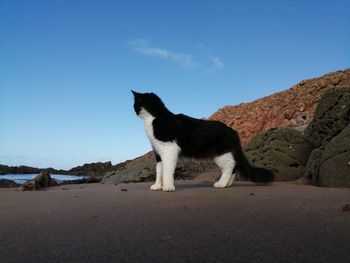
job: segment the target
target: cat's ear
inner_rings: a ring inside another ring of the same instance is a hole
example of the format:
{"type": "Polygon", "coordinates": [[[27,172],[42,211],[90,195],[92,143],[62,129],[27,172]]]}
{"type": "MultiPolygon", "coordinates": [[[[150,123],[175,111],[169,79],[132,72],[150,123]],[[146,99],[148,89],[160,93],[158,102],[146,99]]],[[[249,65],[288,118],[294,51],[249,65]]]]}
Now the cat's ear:
{"type": "Polygon", "coordinates": [[[141,97],[141,93],[139,93],[135,91],[131,90],[132,94],[134,94],[134,98],[136,99],[141,97]]]}
{"type": "Polygon", "coordinates": [[[131,91],[133,94],[135,99],[141,96],[141,93],[136,92],[132,90],[131,91]]]}

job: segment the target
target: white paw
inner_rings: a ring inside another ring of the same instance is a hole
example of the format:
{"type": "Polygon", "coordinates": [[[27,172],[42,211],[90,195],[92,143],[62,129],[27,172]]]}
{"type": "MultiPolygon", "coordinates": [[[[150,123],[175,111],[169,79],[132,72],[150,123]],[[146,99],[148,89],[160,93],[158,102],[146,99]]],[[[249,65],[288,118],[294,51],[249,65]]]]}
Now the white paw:
{"type": "Polygon", "coordinates": [[[164,185],[163,187],[163,191],[166,192],[170,192],[175,191],[175,186],[173,185],[164,185]]]}
{"type": "Polygon", "coordinates": [[[220,181],[217,182],[213,185],[215,189],[216,188],[225,188],[227,185],[227,183],[220,181]]]}
{"type": "Polygon", "coordinates": [[[158,191],[162,190],[162,186],[159,184],[154,184],[149,188],[153,191],[158,191]]]}

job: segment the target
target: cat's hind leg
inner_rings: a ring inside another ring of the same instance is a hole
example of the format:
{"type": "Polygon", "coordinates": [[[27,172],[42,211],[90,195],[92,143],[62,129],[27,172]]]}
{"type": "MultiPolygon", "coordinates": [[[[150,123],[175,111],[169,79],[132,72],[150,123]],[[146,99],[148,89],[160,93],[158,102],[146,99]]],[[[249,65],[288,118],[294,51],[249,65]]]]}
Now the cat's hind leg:
{"type": "Polygon", "coordinates": [[[235,167],[236,163],[233,157],[232,153],[225,153],[225,154],[218,156],[213,159],[216,164],[220,169],[222,174],[218,182],[217,181],[214,185],[215,188],[222,188],[227,187],[232,185],[234,180],[235,174],[232,174],[235,167]]]}
{"type": "Polygon", "coordinates": [[[228,182],[228,185],[226,186],[231,186],[233,183],[236,175],[237,174],[233,173],[230,178],[228,182]]]}

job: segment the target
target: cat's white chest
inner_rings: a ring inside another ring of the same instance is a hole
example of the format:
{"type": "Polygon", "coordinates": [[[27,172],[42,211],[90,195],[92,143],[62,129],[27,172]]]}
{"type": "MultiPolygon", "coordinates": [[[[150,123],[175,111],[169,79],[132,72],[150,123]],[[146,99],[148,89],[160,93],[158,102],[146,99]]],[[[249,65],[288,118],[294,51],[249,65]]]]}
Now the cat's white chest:
{"type": "Polygon", "coordinates": [[[144,120],[144,126],[145,132],[150,141],[151,141],[152,145],[155,143],[157,144],[161,142],[155,138],[154,133],[153,124],[153,120],[156,119],[152,116],[150,116],[145,119],[144,120]]]}
{"type": "Polygon", "coordinates": [[[154,116],[153,116],[143,109],[142,110],[140,116],[144,121],[144,124],[145,132],[151,143],[153,148],[158,154],[162,155],[170,150],[168,149],[170,148],[174,148],[174,147],[178,149],[177,152],[180,152],[180,149],[176,142],[164,142],[157,139],[154,135],[154,131],[153,122],[155,118],[154,116]]]}

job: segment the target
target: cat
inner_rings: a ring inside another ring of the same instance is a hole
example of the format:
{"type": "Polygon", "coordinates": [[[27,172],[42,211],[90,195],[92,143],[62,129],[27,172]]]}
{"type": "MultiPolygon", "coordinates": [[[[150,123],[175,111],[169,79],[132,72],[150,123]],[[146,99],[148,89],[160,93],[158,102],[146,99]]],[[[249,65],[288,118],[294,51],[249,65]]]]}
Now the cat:
{"type": "Polygon", "coordinates": [[[174,178],[174,174],[178,157],[180,155],[185,157],[201,159],[213,159],[216,164],[220,169],[222,174],[218,182],[214,184],[214,188],[223,188],[231,186],[234,180],[236,170],[242,176],[258,183],[268,183],[274,180],[274,173],[270,170],[252,166],[246,158],[242,150],[238,133],[233,129],[218,121],[205,120],[193,118],[182,114],[175,114],[168,110],[160,98],[155,93],[140,93],[133,91],[134,99],[134,108],[135,112],[144,122],[145,131],[150,141],[156,157],[156,180],[150,189],[156,191],[161,190],[167,192],[175,191],[174,178]]]}

